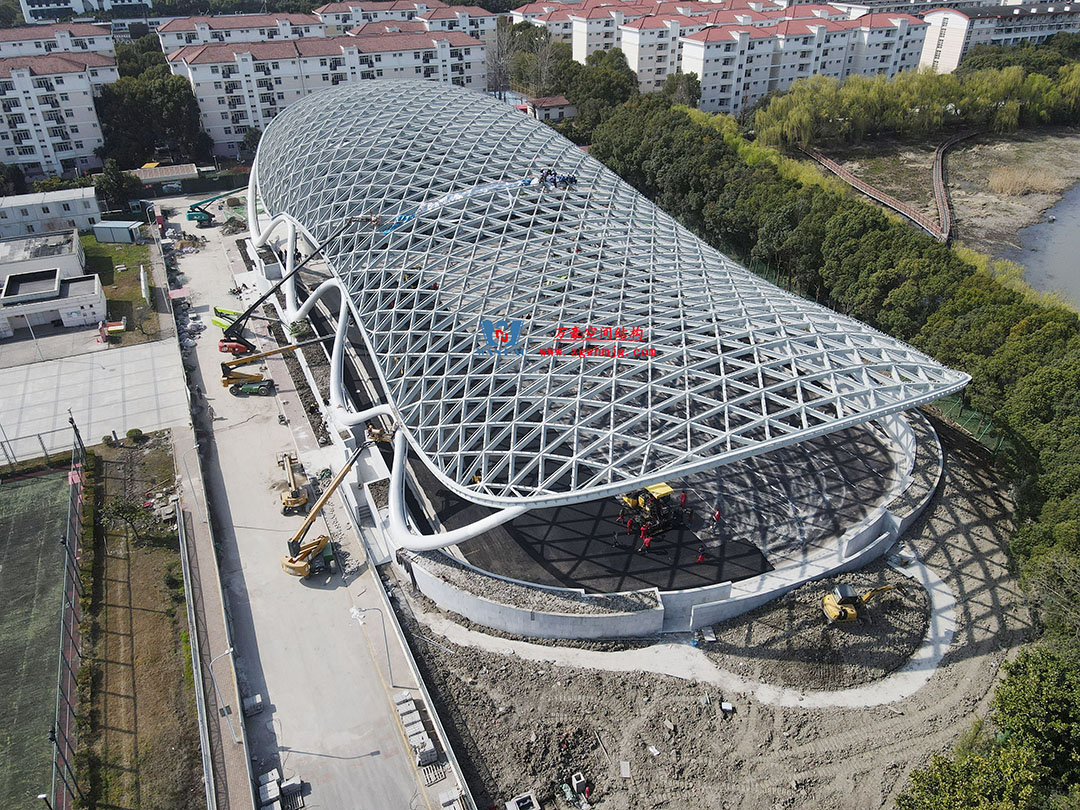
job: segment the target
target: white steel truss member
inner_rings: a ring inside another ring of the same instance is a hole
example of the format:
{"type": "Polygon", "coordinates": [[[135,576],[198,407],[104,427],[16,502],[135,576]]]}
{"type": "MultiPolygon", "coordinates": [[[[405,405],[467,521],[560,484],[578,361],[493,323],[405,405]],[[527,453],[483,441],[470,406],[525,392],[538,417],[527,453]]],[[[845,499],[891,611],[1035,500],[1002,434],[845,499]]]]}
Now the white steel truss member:
{"type": "MultiPolygon", "coordinates": [[[[346,304],[339,313],[338,332],[342,336],[350,313],[364,341],[404,442],[446,487],[467,500],[497,508],[550,506],[589,500],[657,481],[680,477],[919,405],[962,388],[969,380],[887,335],[770,285],[705,244],[554,130],[491,97],[433,82],[368,80],[317,93],[291,105],[266,128],[248,189],[251,211],[257,194],[273,217],[264,229],[253,217],[252,235],[263,240],[280,225],[318,245],[351,217],[358,222],[323,250],[346,304]],[[552,174],[577,177],[562,188],[522,180],[552,174]]],[[[335,344],[334,367],[343,354],[335,344]]]]}

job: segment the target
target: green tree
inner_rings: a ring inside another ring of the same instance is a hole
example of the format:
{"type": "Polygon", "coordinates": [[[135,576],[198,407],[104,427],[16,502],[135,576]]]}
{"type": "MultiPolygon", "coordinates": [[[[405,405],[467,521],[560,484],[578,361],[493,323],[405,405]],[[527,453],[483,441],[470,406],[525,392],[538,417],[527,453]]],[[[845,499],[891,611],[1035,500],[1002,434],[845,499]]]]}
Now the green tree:
{"type": "Polygon", "coordinates": [[[164,66],[156,65],[149,68],[137,78],[128,76],[103,87],[100,96],[95,99],[105,142],[98,152],[103,157],[111,157],[123,166],[136,166],[153,157],[158,148],[165,149],[173,158],[186,157],[200,159],[205,156],[206,140],[202,135],[200,113],[189,83],[183,77],[170,75],[164,66]]]}
{"type": "Polygon", "coordinates": [[[691,107],[695,107],[701,95],[701,86],[697,75],[693,73],[676,73],[670,75],[666,78],[661,92],[675,104],[691,107]]]}
{"type": "Polygon", "coordinates": [[[26,192],[27,188],[26,182],[22,170],[18,165],[0,164],[0,195],[6,196],[22,194],[26,192]]]}
{"type": "Polygon", "coordinates": [[[251,153],[255,153],[262,137],[262,130],[257,127],[250,127],[245,131],[241,146],[244,150],[251,153]]]}
{"type": "Polygon", "coordinates": [[[938,755],[933,758],[929,766],[912,774],[909,786],[896,800],[896,810],[989,810],[996,808],[1015,810],[1034,810],[1038,807],[1042,794],[1038,785],[1046,772],[1037,757],[1029,748],[1015,745],[1002,747],[994,746],[984,753],[973,753],[955,759],[938,755]]]}
{"type": "Polygon", "coordinates": [[[151,67],[155,65],[166,65],[166,58],[161,49],[159,38],[151,33],[129,43],[117,43],[116,48],[116,57],[119,76],[138,77],[151,67]]]}
{"type": "Polygon", "coordinates": [[[83,175],[67,180],[54,176],[44,178],[33,182],[32,186],[34,193],[42,193],[67,189],[89,187],[94,185],[93,178],[87,175],[83,175]]]}
{"type": "Polygon", "coordinates": [[[142,185],[138,178],[131,174],[122,172],[115,160],[110,159],[105,162],[103,171],[96,176],[95,183],[97,190],[112,208],[120,208],[130,199],[138,194],[142,190],[142,185]]]}

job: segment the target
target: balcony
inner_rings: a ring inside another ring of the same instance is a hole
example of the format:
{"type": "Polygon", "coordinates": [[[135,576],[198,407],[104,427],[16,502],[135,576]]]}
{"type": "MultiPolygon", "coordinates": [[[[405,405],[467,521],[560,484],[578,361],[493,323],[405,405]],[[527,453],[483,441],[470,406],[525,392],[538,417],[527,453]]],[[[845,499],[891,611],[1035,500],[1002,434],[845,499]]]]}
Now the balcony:
{"type": "Polygon", "coordinates": [[[272,89],[273,85],[273,81],[268,78],[263,79],[258,79],[256,82],[256,86],[261,89],[268,90],[272,89]]]}
{"type": "Polygon", "coordinates": [[[260,73],[264,75],[269,76],[271,71],[269,65],[260,63],[254,64],[254,72],[260,73]]]}
{"type": "Polygon", "coordinates": [[[329,67],[330,70],[333,71],[338,69],[344,65],[344,59],[338,58],[334,58],[330,60],[329,67]]]}
{"type": "Polygon", "coordinates": [[[230,81],[225,83],[224,89],[227,94],[237,92],[242,89],[242,83],[238,81],[230,81]]]}
{"type": "Polygon", "coordinates": [[[245,110],[240,112],[236,112],[231,115],[231,120],[232,124],[239,124],[247,121],[247,114],[245,110]]]}
{"type": "Polygon", "coordinates": [[[53,111],[49,111],[44,113],[43,117],[45,121],[50,121],[54,123],[64,123],[64,119],[63,115],[58,112],[53,111]]]}
{"type": "Polygon", "coordinates": [[[228,65],[223,67],[221,73],[222,77],[227,79],[229,77],[235,75],[239,72],[239,68],[234,65],[228,65]]]}
{"type": "Polygon", "coordinates": [[[34,81],[33,86],[37,89],[45,90],[51,92],[55,91],[55,87],[51,81],[47,79],[39,79],[34,81]]]}

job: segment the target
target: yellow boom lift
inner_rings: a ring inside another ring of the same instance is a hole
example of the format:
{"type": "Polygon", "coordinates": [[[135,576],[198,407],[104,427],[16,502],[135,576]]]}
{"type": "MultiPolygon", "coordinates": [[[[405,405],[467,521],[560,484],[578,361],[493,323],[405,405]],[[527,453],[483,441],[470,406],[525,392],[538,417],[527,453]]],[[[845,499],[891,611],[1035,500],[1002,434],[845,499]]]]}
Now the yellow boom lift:
{"type": "Polygon", "coordinates": [[[863,608],[880,595],[889,591],[897,590],[903,593],[903,589],[896,585],[885,585],[867,591],[860,595],[849,585],[842,584],[836,586],[824,595],[822,604],[823,610],[830,623],[838,623],[851,622],[868,618],[863,608]]]}
{"type": "Polygon", "coordinates": [[[278,459],[278,465],[282,467],[286,474],[287,490],[281,492],[282,515],[288,515],[300,510],[307,505],[309,498],[305,487],[300,487],[294,468],[297,458],[286,451],[278,459]]]}
{"type": "Polygon", "coordinates": [[[287,573],[301,578],[329,569],[333,558],[329,536],[321,535],[308,543],[303,543],[304,536],[328,500],[344,479],[353,466],[363,450],[372,443],[366,442],[355,449],[342,468],[312,507],[304,522],[287,544],[288,553],[281,558],[281,567],[287,573]]]}
{"type": "Polygon", "coordinates": [[[279,347],[257,354],[239,356],[220,364],[222,376],[221,380],[223,387],[227,387],[233,395],[248,394],[269,395],[274,389],[274,381],[260,373],[251,373],[241,372],[237,369],[268,357],[296,350],[304,346],[331,340],[335,336],[331,335],[299,343],[279,347]]]}
{"type": "Polygon", "coordinates": [[[668,530],[689,524],[692,518],[692,511],[686,504],[686,496],[683,492],[676,498],[674,490],[667,483],[658,483],[617,497],[620,507],[618,522],[633,531],[644,527],[647,533],[659,535],[668,530]]]}

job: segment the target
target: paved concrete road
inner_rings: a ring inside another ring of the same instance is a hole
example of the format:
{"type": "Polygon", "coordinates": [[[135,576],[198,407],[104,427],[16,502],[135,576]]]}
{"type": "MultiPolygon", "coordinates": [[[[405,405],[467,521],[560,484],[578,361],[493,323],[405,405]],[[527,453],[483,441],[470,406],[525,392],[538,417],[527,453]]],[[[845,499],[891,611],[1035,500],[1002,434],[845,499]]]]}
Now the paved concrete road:
{"type": "Polygon", "coordinates": [[[47,448],[70,446],[68,408],[76,421],[87,444],[94,444],[111,431],[122,434],[133,427],[149,431],[188,423],[187,393],[174,341],[166,340],[8,368],[0,369],[0,424],[18,454],[40,455],[41,448],[33,434],[42,434],[47,448]]]}
{"type": "MultiPolygon", "coordinates": [[[[281,516],[279,495],[285,478],[276,461],[279,453],[301,449],[301,459],[313,473],[323,457],[310,435],[294,389],[279,360],[272,369],[280,387],[274,397],[233,397],[219,383],[218,329],[209,329],[196,348],[196,378],[205,393],[200,415],[213,414],[213,437],[201,436],[209,494],[242,694],[262,693],[268,709],[246,722],[256,773],[279,767],[284,777],[298,776],[311,785],[307,805],[345,810],[353,808],[436,808],[438,792],[449,788],[448,780],[426,789],[416,769],[388,694],[406,688],[415,695],[417,687],[391,628],[384,628],[374,575],[366,565],[346,583],[336,574],[324,580],[299,580],[284,574],[278,561],[304,516],[281,516]],[[277,418],[284,401],[292,425],[282,425],[277,418]]],[[[235,273],[244,272],[233,238],[223,239],[217,229],[206,229],[210,243],[197,254],[179,259],[196,310],[204,314],[216,303],[237,306],[227,294],[235,273]]],[[[318,518],[307,536],[329,533],[345,545],[352,561],[364,559],[345,517],[318,518]]],[[[339,452],[334,467],[335,473],[344,459],[339,452]]]]}

